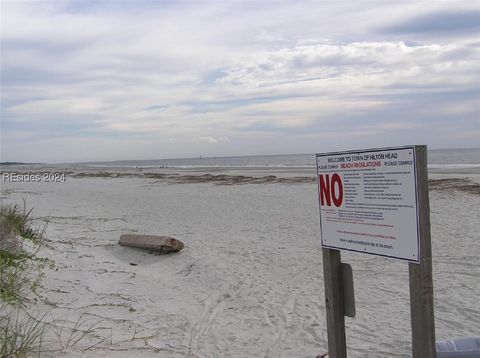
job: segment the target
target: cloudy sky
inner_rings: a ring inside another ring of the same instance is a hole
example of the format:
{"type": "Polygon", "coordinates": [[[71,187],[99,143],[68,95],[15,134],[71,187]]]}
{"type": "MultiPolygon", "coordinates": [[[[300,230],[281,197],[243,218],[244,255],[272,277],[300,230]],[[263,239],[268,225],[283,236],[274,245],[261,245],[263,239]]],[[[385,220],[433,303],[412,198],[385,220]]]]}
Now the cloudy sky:
{"type": "Polygon", "coordinates": [[[73,1],[35,2],[1,1],[1,110],[2,160],[54,162],[130,159],[151,159],[206,156],[305,153],[410,144],[426,144],[431,148],[479,147],[480,140],[480,1],[440,1],[435,2],[377,1],[325,2],[321,1],[73,1]]]}

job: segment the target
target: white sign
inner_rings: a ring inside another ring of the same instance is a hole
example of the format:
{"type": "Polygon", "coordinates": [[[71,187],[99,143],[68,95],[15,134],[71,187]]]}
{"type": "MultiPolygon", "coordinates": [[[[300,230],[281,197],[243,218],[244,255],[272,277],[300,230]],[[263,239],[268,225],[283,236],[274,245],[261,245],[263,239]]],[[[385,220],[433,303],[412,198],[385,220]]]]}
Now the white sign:
{"type": "Polygon", "coordinates": [[[407,147],[376,149],[320,154],[316,155],[322,245],[323,247],[361,252],[395,258],[419,263],[419,238],[415,157],[415,147],[407,147]]]}

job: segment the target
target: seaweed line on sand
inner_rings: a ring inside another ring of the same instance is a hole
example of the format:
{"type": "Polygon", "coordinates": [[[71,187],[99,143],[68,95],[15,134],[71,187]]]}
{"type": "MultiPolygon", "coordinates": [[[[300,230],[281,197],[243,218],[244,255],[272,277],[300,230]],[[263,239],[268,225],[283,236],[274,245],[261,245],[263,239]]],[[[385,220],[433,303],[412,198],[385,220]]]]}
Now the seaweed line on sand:
{"type": "Polygon", "coordinates": [[[472,181],[466,178],[449,178],[447,179],[433,179],[429,180],[429,189],[433,191],[445,191],[450,192],[459,191],[471,194],[475,194],[480,195],[480,184],[472,181]]]}
{"type": "MultiPolygon", "coordinates": [[[[185,175],[178,174],[148,173],[124,173],[102,172],[91,173],[85,172],[81,172],[71,175],[75,178],[90,177],[115,178],[138,178],[155,179],[159,182],[164,182],[176,184],[201,183],[213,183],[217,185],[251,184],[280,183],[294,184],[309,183],[316,183],[316,176],[278,177],[273,175],[263,176],[254,176],[215,174],[185,175]]],[[[430,190],[447,191],[461,191],[473,194],[480,194],[480,184],[472,181],[466,178],[449,178],[447,179],[429,179],[429,186],[430,190]]]]}
{"type": "MultiPolygon", "coordinates": [[[[231,175],[225,174],[189,174],[167,173],[143,172],[129,172],[95,171],[75,172],[70,171],[65,173],[68,177],[75,178],[125,178],[154,179],[156,183],[179,184],[188,184],[211,183],[217,185],[267,184],[291,184],[316,183],[316,176],[303,176],[281,177],[272,175],[262,176],[231,175]]],[[[448,178],[444,179],[429,179],[429,188],[433,191],[445,191],[450,192],[459,191],[471,194],[480,194],[480,184],[472,181],[467,178],[448,178]]],[[[38,172],[33,171],[17,174],[34,174],[38,172]]]]}

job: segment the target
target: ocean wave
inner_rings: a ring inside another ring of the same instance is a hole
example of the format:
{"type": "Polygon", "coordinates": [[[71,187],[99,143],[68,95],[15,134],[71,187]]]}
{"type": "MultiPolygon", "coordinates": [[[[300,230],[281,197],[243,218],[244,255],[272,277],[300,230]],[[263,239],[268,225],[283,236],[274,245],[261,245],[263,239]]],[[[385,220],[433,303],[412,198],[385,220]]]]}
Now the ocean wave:
{"type": "Polygon", "coordinates": [[[428,169],[455,169],[474,168],[480,168],[480,164],[429,164],[427,165],[428,169]]]}

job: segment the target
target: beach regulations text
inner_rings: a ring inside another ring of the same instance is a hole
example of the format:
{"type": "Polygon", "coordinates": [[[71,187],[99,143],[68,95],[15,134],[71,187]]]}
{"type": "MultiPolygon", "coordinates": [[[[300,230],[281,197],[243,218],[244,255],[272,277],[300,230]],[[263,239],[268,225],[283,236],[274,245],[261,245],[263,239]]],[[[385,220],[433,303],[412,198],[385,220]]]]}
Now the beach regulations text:
{"type": "Polygon", "coordinates": [[[413,262],[419,262],[419,236],[417,194],[415,159],[415,146],[388,148],[318,154],[316,156],[322,247],[347,250],[390,257],[413,262]]]}

